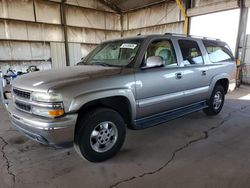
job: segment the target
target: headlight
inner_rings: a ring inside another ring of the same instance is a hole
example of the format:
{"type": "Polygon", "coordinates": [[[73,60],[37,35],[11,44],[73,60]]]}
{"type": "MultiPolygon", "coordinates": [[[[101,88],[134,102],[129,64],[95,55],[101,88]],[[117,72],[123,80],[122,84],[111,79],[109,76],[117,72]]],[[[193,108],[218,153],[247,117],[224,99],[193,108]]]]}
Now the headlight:
{"type": "Polygon", "coordinates": [[[35,103],[36,104],[36,102],[41,102],[36,105],[32,105],[31,112],[34,114],[45,117],[51,117],[53,118],[58,117],[64,115],[64,109],[62,101],[63,101],[62,96],[61,94],[51,93],[44,93],[38,92],[34,92],[31,94],[31,98],[35,103]]]}
{"type": "Polygon", "coordinates": [[[61,103],[53,103],[55,104],[51,103],[53,104],[48,104],[48,105],[44,107],[38,106],[32,106],[31,110],[33,114],[40,115],[38,116],[51,117],[53,118],[64,115],[65,112],[64,111],[63,104],[61,103]]]}
{"type": "Polygon", "coordinates": [[[45,102],[58,102],[62,101],[62,96],[60,94],[52,93],[47,93],[33,92],[31,98],[32,96],[32,101],[45,102]]]}

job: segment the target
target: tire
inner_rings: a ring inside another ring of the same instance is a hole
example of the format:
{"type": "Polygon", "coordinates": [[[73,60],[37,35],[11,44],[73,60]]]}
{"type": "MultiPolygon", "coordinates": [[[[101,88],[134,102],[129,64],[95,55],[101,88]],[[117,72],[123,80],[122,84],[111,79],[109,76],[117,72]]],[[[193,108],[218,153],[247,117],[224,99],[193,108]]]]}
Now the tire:
{"type": "Polygon", "coordinates": [[[98,108],[88,113],[83,117],[79,119],[77,125],[78,129],[75,135],[75,143],[76,151],[83,157],[89,161],[94,162],[101,162],[106,160],[112,157],[119,151],[123,144],[125,139],[126,133],[126,125],[123,119],[119,113],[111,109],[107,108],[98,108]]]}
{"type": "Polygon", "coordinates": [[[206,114],[210,116],[214,116],[220,113],[221,110],[224,104],[225,95],[225,91],[223,87],[222,86],[218,84],[219,85],[216,85],[209,100],[207,101],[208,107],[203,110],[206,114]]]}

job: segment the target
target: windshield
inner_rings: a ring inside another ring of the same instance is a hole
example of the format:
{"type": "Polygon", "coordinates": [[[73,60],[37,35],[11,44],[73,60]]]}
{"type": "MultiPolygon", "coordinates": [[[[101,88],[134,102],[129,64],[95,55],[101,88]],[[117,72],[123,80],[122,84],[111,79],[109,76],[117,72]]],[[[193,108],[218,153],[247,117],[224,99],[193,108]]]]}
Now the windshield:
{"type": "Polygon", "coordinates": [[[103,43],[99,45],[81,62],[77,65],[85,64],[83,65],[94,65],[111,66],[124,67],[128,65],[135,57],[137,53],[141,43],[141,40],[136,39],[138,40],[125,40],[109,42],[103,43]]]}

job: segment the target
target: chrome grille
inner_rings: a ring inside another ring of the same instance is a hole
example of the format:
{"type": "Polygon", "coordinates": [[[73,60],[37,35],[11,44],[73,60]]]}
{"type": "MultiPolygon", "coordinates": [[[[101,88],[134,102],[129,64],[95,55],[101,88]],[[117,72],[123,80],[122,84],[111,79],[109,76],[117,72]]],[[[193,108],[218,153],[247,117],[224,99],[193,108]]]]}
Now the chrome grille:
{"type": "Polygon", "coordinates": [[[16,107],[21,110],[28,112],[32,111],[31,110],[31,106],[29,104],[25,104],[18,101],[15,101],[16,107]]]}
{"type": "Polygon", "coordinates": [[[14,96],[15,95],[18,97],[25,99],[30,99],[31,95],[31,93],[29,92],[17,89],[13,89],[14,96]]]}

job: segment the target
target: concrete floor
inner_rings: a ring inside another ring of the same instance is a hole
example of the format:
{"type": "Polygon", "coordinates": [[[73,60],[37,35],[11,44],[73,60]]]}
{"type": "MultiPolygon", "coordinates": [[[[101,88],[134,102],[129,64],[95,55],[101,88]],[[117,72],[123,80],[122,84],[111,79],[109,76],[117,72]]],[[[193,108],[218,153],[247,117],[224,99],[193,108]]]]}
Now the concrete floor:
{"type": "Polygon", "coordinates": [[[0,187],[48,187],[141,187],[190,187],[194,188],[211,187],[241,187],[241,188],[250,186],[250,88],[246,86],[243,86],[227,96],[225,105],[221,113],[215,117],[207,117],[201,112],[194,113],[190,115],[164,124],[156,127],[138,131],[128,131],[126,142],[119,154],[109,161],[97,164],[86,161],[79,157],[73,149],[60,149],[48,148],[28,139],[21,135],[11,127],[7,114],[3,106],[0,109],[0,147],[1,151],[0,162],[0,187]]]}

